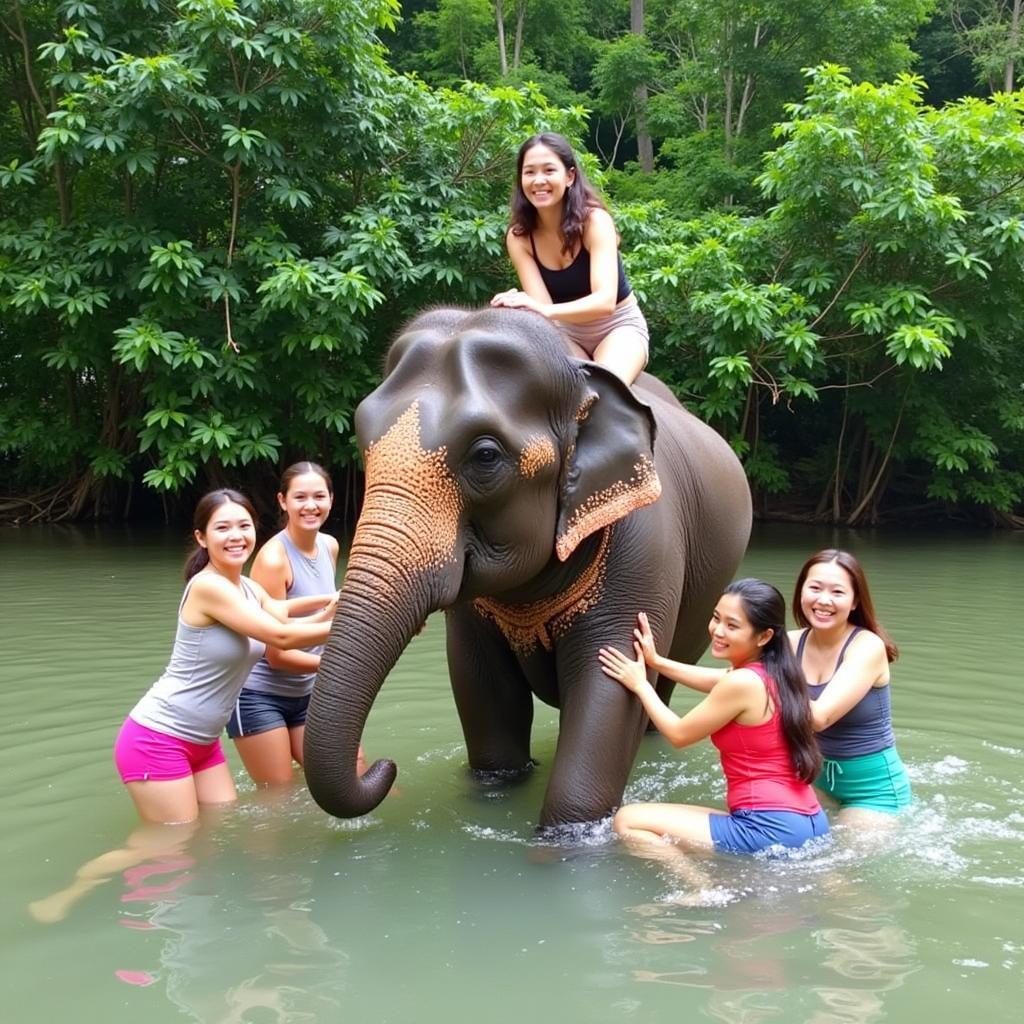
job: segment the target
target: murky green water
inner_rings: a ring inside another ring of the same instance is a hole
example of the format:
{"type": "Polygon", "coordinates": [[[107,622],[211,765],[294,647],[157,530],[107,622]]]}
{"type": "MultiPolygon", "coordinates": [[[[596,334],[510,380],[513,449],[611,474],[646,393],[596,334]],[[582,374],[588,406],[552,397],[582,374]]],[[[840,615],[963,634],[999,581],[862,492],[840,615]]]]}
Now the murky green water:
{"type": "MultiPolygon", "coordinates": [[[[540,709],[534,749],[543,766],[519,788],[482,790],[465,776],[463,746],[444,666],[443,621],[435,616],[393,672],[371,716],[365,741],[369,754],[397,759],[400,790],[366,819],[340,823],[324,816],[301,788],[275,801],[251,790],[230,744],[226,745],[243,795],[237,807],[161,855],[124,860],[52,924],[33,921],[26,906],[66,887],[82,863],[133,841],[134,813],[110,763],[111,742],[126,711],[163,666],[174,630],[182,546],[177,537],[137,531],[41,529],[0,532],[0,718],[6,729],[0,752],[0,951],[3,1021],[232,1022],[632,1021],[825,1022],[1017,1020],[1024,986],[1024,704],[1021,697],[1024,536],[854,535],[776,527],[758,530],[742,570],[789,586],[803,556],[830,541],[853,547],[868,565],[882,617],[903,649],[893,682],[898,744],[912,776],[918,801],[901,832],[878,851],[840,845],[786,862],[715,858],[699,883],[628,855],[603,827],[558,850],[536,844],[532,833],[554,744],[554,715],[540,709]]],[[[645,740],[627,797],[720,802],[724,793],[711,744],[678,754],[656,737],[645,740]]]]}

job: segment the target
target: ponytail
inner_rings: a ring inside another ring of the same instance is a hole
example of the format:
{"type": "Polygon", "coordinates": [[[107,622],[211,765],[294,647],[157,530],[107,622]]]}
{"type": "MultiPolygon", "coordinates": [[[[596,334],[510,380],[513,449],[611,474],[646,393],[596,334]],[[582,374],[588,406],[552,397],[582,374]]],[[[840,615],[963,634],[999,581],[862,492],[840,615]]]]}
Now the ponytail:
{"type": "Polygon", "coordinates": [[[723,592],[738,596],[748,619],[756,632],[772,629],[772,637],[761,649],[761,661],[775,684],[782,731],[797,778],[811,784],[821,770],[822,757],[812,725],[809,693],[803,671],[792,650],[786,633],[785,614],[785,599],[776,588],[759,579],[745,578],[729,584],[723,592]]]}

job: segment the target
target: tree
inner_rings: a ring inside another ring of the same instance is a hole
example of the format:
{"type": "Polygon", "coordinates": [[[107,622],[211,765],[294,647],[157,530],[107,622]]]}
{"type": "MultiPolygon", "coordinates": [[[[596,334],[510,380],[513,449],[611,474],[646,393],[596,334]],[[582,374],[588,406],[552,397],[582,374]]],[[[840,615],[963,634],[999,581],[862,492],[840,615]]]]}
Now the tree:
{"type": "Polygon", "coordinates": [[[922,104],[920,79],[905,75],[888,85],[855,84],[835,65],[815,68],[805,101],[787,107],[788,119],[776,128],[783,145],[768,155],[758,184],[773,206],[763,217],[713,216],[650,231],[648,213],[637,223],[618,213],[624,234],[648,231],[649,244],[635,248],[629,268],[652,321],[657,367],[691,396],[700,412],[730,434],[761,494],[816,487],[819,515],[849,524],[876,520],[890,488],[921,501],[977,503],[993,515],[1014,516],[1024,501],[1024,397],[1019,388],[1024,361],[1017,339],[1024,328],[1024,132],[1024,98],[966,99],[935,112],[922,104]],[[676,239],[660,246],[652,235],[676,239]]]}
{"type": "Polygon", "coordinates": [[[592,72],[597,90],[597,111],[611,117],[614,134],[611,152],[604,156],[609,167],[617,162],[619,148],[627,128],[633,126],[639,141],[642,137],[651,150],[637,151],[643,174],[653,171],[653,142],[646,130],[647,116],[647,83],[655,79],[662,62],[660,57],[650,46],[641,33],[625,33],[618,39],[604,46],[592,72]],[[643,166],[649,155],[649,166],[643,166]]]}
{"type": "Polygon", "coordinates": [[[428,301],[474,301],[493,292],[499,279],[511,154],[522,135],[546,126],[576,131],[570,115],[557,114],[533,91],[474,88],[435,91],[386,69],[376,34],[393,16],[392,0],[237,0],[183,0],[174,8],[109,0],[102,9],[68,0],[42,9],[26,28],[31,44],[49,36],[18,74],[40,83],[39,96],[53,97],[47,117],[24,118],[20,141],[4,121],[0,182],[13,213],[0,221],[0,344],[0,449],[5,490],[23,491],[9,515],[106,514],[127,500],[136,479],[163,493],[238,477],[252,467],[311,452],[338,466],[354,465],[351,414],[376,377],[382,348],[398,322],[428,301]]]}
{"type": "MultiPolygon", "coordinates": [[[[826,17],[818,3],[788,0],[760,0],[738,5],[730,0],[651,0],[646,21],[652,45],[664,56],[664,75],[650,85],[653,93],[649,116],[652,132],[667,139],[714,132],[724,164],[732,166],[747,162],[752,177],[757,156],[769,143],[767,132],[781,113],[783,103],[799,95],[801,68],[827,60],[852,66],[859,75],[878,80],[909,68],[911,55],[907,42],[929,13],[935,0],[888,0],[867,6],[858,0],[842,0],[829,4],[826,17]]],[[[722,196],[728,206],[733,197],[722,196]]]]}
{"type": "Polygon", "coordinates": [[[1024,37],[1022,33],[1022,16],[1024,12],[1024,0],[948,0],[949,16],[966,52],[971,55],[979,81],[987,84],[990,91],[1012,92],[1016,87],[1017,71],[1024,58],[1024,37]]]}
{"type": "MultiPolygon", "coordinates": [[[[647,127],[647,112],[648,90],[646,82],[641,82],[636,87],[635,97],[636,107],[636,130],[638,154],[638,161],[641,171],[648,174],[654,171],[653,143],[647,127]]],[[[644,20],[644,0],[630,0],[630,29],[633,34],[643,37],[645,33],[644,20]]]]}

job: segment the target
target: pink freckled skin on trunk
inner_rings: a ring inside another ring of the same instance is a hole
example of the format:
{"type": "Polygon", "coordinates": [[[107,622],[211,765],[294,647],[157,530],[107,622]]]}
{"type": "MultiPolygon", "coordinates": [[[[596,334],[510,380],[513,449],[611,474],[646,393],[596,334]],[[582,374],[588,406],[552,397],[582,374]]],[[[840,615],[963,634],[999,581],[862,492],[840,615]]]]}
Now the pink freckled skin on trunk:
{"type": "MultiPolygon", "coordinates": [[[[367,486],[363,514],[352,545],[352,562],[359,562],[361,544],[372,538],[377,524],[396,524],[410,540],[410,549],[405,552],[401,568],[425,572],[438,569],[454,560],[458,528],[463,505],[457,483],[446,465],[447,449],[443,446],[430,451],[424,450],[421,443],[419,403],[414,402],[379,440],[368,446],[365,455],[367,486]]],[[[395,564],[392,585],[400,583],[399,566],[395,564]]]]}

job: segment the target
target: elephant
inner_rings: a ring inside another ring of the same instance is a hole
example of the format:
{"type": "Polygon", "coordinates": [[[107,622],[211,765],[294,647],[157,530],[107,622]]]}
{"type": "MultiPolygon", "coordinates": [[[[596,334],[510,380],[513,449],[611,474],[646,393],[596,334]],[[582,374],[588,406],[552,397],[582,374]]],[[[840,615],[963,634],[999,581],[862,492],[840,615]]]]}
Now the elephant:
{"type": "MultiPolygon", "coordinates": [[[[539,821],[541,827],[596,821],[610,815],[620,803],[647,721],[639,701],[601,671],[596,651],[605,644],[629,651],[638,610],[647,612],[659,650],[678,660],[694,661],[705,650],[710,612],[746,550],[751,524],[751,495],[739,460],[717,432],[684,409],[664,384],[644,372],[631,388],[608,369],[568,355],[559,329],[534,311],[491,308],[435,308],[417,315],[400,331],[386,355],[383,382],[356,408],[356,434],[365,462],[365,492],[330,636],[324,649],[308,712],[304,743],[305,774],[312,797],[335,817],[361,816],[379,805],[396,778],[395,762],[379,759],[360,777],[354,767],[366,718],[386,676],[431,612],[444,609],[450,681],[472,771],[511,777],[533,769],[530,744],[534,697],[559,709],[558,739],[539,821]]],[[[664,697],[672,683],[656,683],[664,697]]]]}

